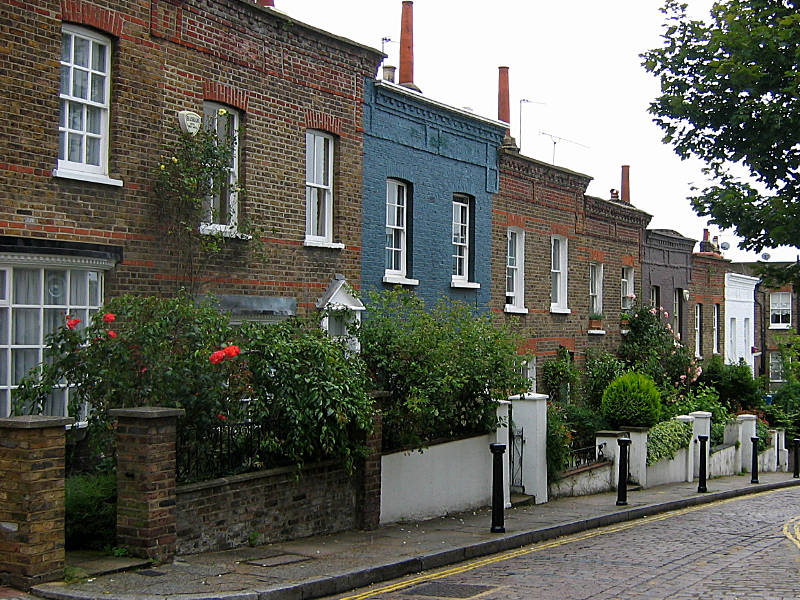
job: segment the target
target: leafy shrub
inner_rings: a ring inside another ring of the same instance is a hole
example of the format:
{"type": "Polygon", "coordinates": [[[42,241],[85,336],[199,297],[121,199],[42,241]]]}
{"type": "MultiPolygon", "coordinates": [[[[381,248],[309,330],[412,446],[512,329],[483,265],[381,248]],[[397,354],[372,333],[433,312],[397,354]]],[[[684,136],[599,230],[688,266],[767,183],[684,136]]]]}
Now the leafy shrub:
{"type": "Polygon", "coordinates": [[[735,418],[719,400],[717,391],[713,388],[700,384],[697,388],[681,395],[676,395],[671,402],[666,402],[662,409],[662,416],[669,417],[688,414],[695,411],[705,411],[711,413],[711,445],[718,445],[723,443],[725,425],[730,421],[735,418]]]}
{"type": "Polygon", "coordinates": [[[562,346],[558,349],[556,358],[545,361],[542,366],[542,375],[541,379],[545,392],[549,395],[551,402],[564,403],[577,397],[579,389],[580,374],[566,348],[562,346]]]}
{"type": "Polygon", "coordinates": [[[369,384],[365,365],[360,356],[348,352],[342,342],[333,339],[318,327],[305,327],[292,320],[276,325],[246,323],[238,333],[249,349],[243,356],[246,363],[252,395],[248,409],[248,419],[262,424],[261,449],[269,454],[280,456],[298,465],[309,459],[336,458],[351,470],[355,458],[366,455],[365,434],[372,426],[372,402],[368,393],[369,384]]]}
{"type": "Polygon", "coordinates": [[[505,327],[496,327],[488,315],[478,314],[466,304],[442,299],[432,310],[427,310],[422,299],[401,289],[369,294],[369,313],[358,332],[364,359],[377,387],[389,393],[380,401],[383,418],[383,441],[385,450],[407,447],[422,447],[435,439],[487,432],[497,428],[496,401],[527,388],[528,383],[520,371],[525,358],[517,353],[518,341],[505,327]]]}
{"type": "Polygon", "coordinates": [[[761,453],[767,450],[772,441],[770,433],[770,429],[768,425],[762,418],[758,418],[756,422],[756,434],[759,439],[757,446],[757,452],[761,453]]]}
{"type": "Polygon", "coordinates": [[[590,350],[587,354],[583,375],[583,389],[584,401],[589,407],[599,408],[601,403],[603,393],[609,384],[624,373],[626,369],[624,362],[609,352],[598,353],[590,350]]]}
{"type": "Polygon", "coordinates": [[[719,395],[719,401],[726,407],[729,412],[758,409],[762,404],[761,394],[758,384],[753,377],[750,367],[742,360],[736,365],[724,364],[722,357],[717,354],[704,362],[704,370],[698,382],[716,389],[719,395]]]}
{"type": "Polygon", "coordinates": [[[70,477],[65,480],[65,549],[101,549],[114,546],[116,535],[116,506],[117,488],[116,475],[112,472],[79,475],[70,477]]]}
{"type": "Polygon", "coordinates": [[[548,401],[547,408],[546,462],[548,483],[557,481],[560,475],[566,468],[568,464],[570,444],[572,439],[571,433],[564,414],[565,406],[548,401]]]}
{"type": "Polygon", "coordinates": [[[608,424],[601,414],[595,410],[591,408],[575,404],[563,405],[563,410],[564,418],[568,427],[571,432],[573,441],[573,446],[578,447],[586,447],[594,445],[596,432],[608,428],[608,424]]]}
{"type": "Polygon", "coordinates": [[[674,458],[677,451],[682,448],[688,447],[692,439],[693,431],[691,423],[674,420],[659,422],[648,431],[646,465],[652,465],[661,460],[674,458]]]}
{"type": "Polygon", "coordinates": [[[629,332],[623,336],[619,356],[629,369],[650,376],[659,388],[689,387],[700,373],[689,350],[678,341],[669,322],[669,313],[660,308],[637,303],[635,307],[628,311],[629,321],[629,332]]]}
{"type": "Polygon", "coordinates": [[[601,412],[612,427],[617,427],[621,425],[650,427],[658,422],[660,396],[654,382],[649,376],[633,372],[629,372],[614,380],[605,390],[601,404],[601,412]]]}

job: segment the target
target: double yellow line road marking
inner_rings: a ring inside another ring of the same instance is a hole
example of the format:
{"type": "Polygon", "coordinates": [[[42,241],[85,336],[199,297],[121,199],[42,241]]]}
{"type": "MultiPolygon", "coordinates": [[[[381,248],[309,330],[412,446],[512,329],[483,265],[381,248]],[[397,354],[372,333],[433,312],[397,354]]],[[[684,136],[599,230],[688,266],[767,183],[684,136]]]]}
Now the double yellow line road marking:
{"type": "MultiPolygon", "coordinates": [[[[676,510],[661,514],[642,518],[577,534],[561,537],[548,542],[544,542],[465,563],[455,567],[423,574],[415,577],[350,596],[340,598],[339,600],[365,600],[380,594],[385,594],[400,590],[422,583],[441,579],[512,559],[560,546],[630,529],[634,527],[664,520],[707,508],[718,506],[746,498],[751,498],[773,493],[781,490],[771,490],[745,496],[715,501],[709,503],[676,510]]],[[[789,520],[783,527],[783,534],[800,549],[800,515],[789,520]]]]}

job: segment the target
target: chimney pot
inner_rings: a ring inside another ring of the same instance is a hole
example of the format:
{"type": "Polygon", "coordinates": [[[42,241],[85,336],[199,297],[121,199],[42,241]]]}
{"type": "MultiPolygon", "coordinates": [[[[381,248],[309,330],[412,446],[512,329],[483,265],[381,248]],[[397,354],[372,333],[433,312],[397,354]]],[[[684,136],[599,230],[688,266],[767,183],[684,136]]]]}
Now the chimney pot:
{"type": "Polygon", "coordinates": [[[612,188],[610,191],[610,198],[613,200],[619,200],[619,194],[618,190],[612,188]]]}
{"type": "Polygon", "coordinates": [[[389,65],[383,65],[383,79],[390,82],[394,83],[395,79],[396,67],[389,65]]]}
{"type": "Polygon", "coordinates": [[[274,7],[274,0],[254,0],[254,3],[260,6],[265,7],[274,7]]]}
{"type": "Polygon", "coordinates": [[[630,203],[630,165],[623,165],[622,168],[621,195],[621,200],[626,203],[630,203]]]}
{"type": "Polygon", "coordinates": [[[399,79],[398,83],[403,86],[417,91],[421,91],[414,83],[414,67],[413,44],[413,0],[403,0],[402,6],[401,25],[400,54],[399,79]]]}

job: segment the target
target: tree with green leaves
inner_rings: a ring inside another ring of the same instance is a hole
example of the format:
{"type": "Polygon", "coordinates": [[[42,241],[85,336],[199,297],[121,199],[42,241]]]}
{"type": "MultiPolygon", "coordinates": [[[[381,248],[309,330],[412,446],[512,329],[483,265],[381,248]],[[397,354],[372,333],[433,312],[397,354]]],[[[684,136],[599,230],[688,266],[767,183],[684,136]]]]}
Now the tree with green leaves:
{"type": "MultiPolygon", "coordinates": [[[[661,94],[649,105],[654,121],[665,131],[664,142],[671,144],[681,158],[696,156],[704,161],[713,183],[692,197],[693,208],[724,229],[733,228],[742,239],[740,248],[755,251],[782,245],[800,246],[800,67],[800,3],[796,0],[733,0],[714,2],[710,22],[691,19],[687,13],[687,5],[674,0],[667,0],[662,10],[666,17],[663,46],[642,54],[644,68],[661,79],[661,94]]],[[[798,276],[799,265],[793,265],[771,274],[786,278],[798,276]]]]}

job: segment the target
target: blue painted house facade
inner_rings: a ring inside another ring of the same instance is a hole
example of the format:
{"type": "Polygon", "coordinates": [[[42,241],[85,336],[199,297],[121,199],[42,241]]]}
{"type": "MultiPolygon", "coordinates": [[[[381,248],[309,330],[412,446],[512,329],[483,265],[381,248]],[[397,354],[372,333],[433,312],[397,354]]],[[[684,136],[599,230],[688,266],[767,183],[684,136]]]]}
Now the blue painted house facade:
{"type": "Polygon", "coordinates": [[[505,124],[439,103],[409,88],[386,81],[367,79],[365,83],[362,238],[362,289],[380,290],[399,285],[413,289],[430,305],[443,296],[463,301],[480,308],[488,308],[491,294],[492,216],[492,197],[498,190],[498,150],[507,129],[505,124]]]}

